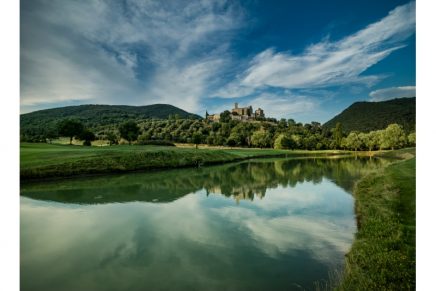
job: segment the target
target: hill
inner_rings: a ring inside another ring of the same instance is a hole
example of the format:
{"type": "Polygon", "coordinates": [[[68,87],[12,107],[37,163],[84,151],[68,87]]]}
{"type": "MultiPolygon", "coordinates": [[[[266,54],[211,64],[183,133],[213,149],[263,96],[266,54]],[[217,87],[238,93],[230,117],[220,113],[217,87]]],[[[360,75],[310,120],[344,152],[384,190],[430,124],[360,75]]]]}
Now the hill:
{"type": "Polygon", "coordinates": [[[127,120],[134,120],[139,121],[147,119],[166,119],[171,115],[177,115],[183,119],[201,119],[200,116],[187,112],[177,107],[166,104],[152,104],[154,105],[140,106],[114,105],[87,105],[71,106],[41,110],[20,115],[20,121],[21,135],[28,136],[43,135],[48,130],[53,129],[60,120],[69,118],[79,120],[92,129],[98,129],[121,123],[127,120]]]}
{"type": "Polygon", "coordinates": [[[342,112],[324,124],[323,127],[330,129],[334,128],[339,121],[342,125],[343,131],[347,133],[354,130],[364,132],[368,132],[374,130],[378,130],[386,128],[389,124],[396,123],[401,125],[408,132],[415,130],[416,118],[416,97],[410,98],[400,98],[379,102],[356,102],[354,103],[342,112]]]}

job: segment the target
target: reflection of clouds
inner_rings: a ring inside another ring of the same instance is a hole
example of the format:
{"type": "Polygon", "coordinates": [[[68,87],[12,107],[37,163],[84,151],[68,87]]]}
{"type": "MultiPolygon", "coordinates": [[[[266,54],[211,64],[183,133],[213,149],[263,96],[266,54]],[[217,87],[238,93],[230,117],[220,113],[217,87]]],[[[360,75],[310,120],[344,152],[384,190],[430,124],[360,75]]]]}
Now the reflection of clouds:
{"type": "Polygon", "coordinates": [[[314,257],[327,263],[335,261],[341,261],[351,244],[353,239],[355,228],[352,197],[329,181],[324,180],[321,187],[308,183],[301,184],[292,189],[286,188],[269,189],[267,194],[263,200],[254,200],[254,206],[249,203],[241,204],[247,208],[232,206],[214,210],[219,214],[235,223],[239,223],[248,231],[251,238],[255,240],[259,249],[272,257],[277,257],[282,253],[291,251],[306,250],[313,253],[314,257]]]}
{"type": "MultiPolygon", "coordinates": [[[[82,284],[88,287],[95,283],[96,277],[119,283],[118,277],[123,276],[134,281],[139,280],[147,274],[154,274],[156,278],[162,277],[171,267],[179,267],[178,271],[168,276],[182,280],[184,276],[200,283],[204,274],[201,265],[195,263],[195,254],[187,250],[195,246],[203,246],[210,250],[210,257],[225,264],[231,265],[231,258],[221,258],[219,253],[214,254],[212,247],[225,246],[226,242],[221,239],[221,234],[210,227],[206,212],[200,205],[199,195],[191,194],[172,203],[164,204],[142,203],[130,203],[67,207],[67,204],[37,201],[21,197],[21,262],[23,273],[27,280],[36,286],[59,280],[62,285],[74,289],[79,290],[82,284]],[[108,279],[105,272],[116,272],[117,275],[108,279]],[[74,278],[64,275],[75,273],[74,278]]],[[[120,289],[129,288],[121,285],[120,289]]]]}
{"type": "Polygon", "coordinates": [[[320,186],[309,182],[298,184],[293,188],[289,187],[280,187],[273,189],[268,189],[266,195],[262,200],[256,199],[251,203],[245,204],[243,205],[248,205],[252,204],[255,209],[271,212],[283,210],[289,213],[305,211],[303,212],[312,211],[318,213],[331,213],[347,215],[353,215],[353,204],[354,204],[352,196],[348,194],[333,183],[327,179],[323,179],[320,186]]]}
{"type": "Polygon", "coordinates": [[[351,230],[353,226],[343,223],[346,221],[336,221],[332,223],[328,221],[324,221],[323,218],[305,217],[283,217],[267,219],[256,218],[247,221],[246,226],[251,232],[253,237],[259,244],[259,248],[270,256],[276,257],[285,252],[303,250],[307,250],[313,253],[315,258],[323,261],[327,263],[342,261],[341,253],[343,256],[347,251],[352,241],[353,237],[351,230]],[[343,224],[337,225],[338,222],[343,224]]]}
{"type": "Polygon", "coordinates": [[[322,184],[316,186],[311,183],[298,184],[295,188],[279,187],[267,190],[267,195],[262,199],[256,198],[252,201],[242,201],[238,207],[227,197],[214,195],[207,197],[203,190],[183,197],[170,203],[148,203],[138,202],[85,205],[72,205],[21,198],[21,265],[23,277],[37,288],[47,283],[60,284],[68,289],[77,290],[84,286],[91,290],[100,283],[113,285],[115,289],[141,289],[143,283],[159,285],[170,290],[173,282],[188,282],[197,288],[221,290],[225,282],[216,276],[217,269],[237,282],[237,268],[245,268],[246,260],[260,260],[254,263],[286,264],[284,255],[299,252],[312,254],[315,259],[323,263],[342,262],[344,254],[352,242],[354,226],[352,197],[327,180],[323,180],[322,184]]]}

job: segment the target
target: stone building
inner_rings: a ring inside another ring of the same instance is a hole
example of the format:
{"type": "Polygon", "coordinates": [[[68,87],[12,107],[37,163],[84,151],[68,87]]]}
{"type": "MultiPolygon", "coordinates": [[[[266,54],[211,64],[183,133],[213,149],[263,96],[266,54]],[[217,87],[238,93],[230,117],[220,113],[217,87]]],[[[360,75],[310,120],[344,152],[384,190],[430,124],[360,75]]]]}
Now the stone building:
{"type": "Polygon", "coordinates": [[[253,116],[253,111],[252,106],[246,107],[238,107],[238,103],[235,103],[234,107],[231,111],[232,115],[237,115],[250,117],[253,116]]]}
{"type": "MultiPolygon", "coordinates": [[[[263,118],[265,117],[264,112],[261,108],[256,109],[258,110],[253,111],[253,109],[251,105],[247,107],[239,107],[237,102],[236,104],[235,102],[233,110],[232,108],[231,111],[231,119],[233,120],[246,121],[254,120],[257,118],[263,118]]],[[[211,121],[217,122],[220,121],[220,114],[208,114],[206,111],[206,118],[211,121]]]]}

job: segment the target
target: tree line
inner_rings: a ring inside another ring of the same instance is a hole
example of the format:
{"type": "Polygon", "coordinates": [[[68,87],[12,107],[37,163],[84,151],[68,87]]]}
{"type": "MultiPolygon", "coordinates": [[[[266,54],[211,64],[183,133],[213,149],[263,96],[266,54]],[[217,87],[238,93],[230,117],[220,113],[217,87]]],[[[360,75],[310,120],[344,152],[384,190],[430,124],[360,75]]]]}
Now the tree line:
{"type": "Polygon", "coordinates": [[[80,121],[68,119],[59,122],[55,128],[36,140],[29,141],[48,141],[61,136],[70,138],[70,144],[74,138],[83,141],[83,145],[91,145],[91,141],[98,139],[107,141],[109,145],[125,142],[131,144],[155,144],[170,145],[174,143],[207,144],[213,146],[248,147],[284,149],[298,149],[315,150],[336,149],[361,150],[394,149],[409,146],[414,146],[416,142],[415,132],[406,132],[399,124],[391,124],[384,130],[371,131],[366,133],[353,131],[348,134],[344,134],[341,123],[337,123],[335,128],[328,130],[319,123],[315,122],[305,124],[297,123],[292,119],[286,119],[250,122],[243,122],[223,117],[222,121],[218,122],[203,120],[172,118],[159,120],[153,119],[138,121],[130,120],[119,125],[93,131],[83,125],[80,121]]]}

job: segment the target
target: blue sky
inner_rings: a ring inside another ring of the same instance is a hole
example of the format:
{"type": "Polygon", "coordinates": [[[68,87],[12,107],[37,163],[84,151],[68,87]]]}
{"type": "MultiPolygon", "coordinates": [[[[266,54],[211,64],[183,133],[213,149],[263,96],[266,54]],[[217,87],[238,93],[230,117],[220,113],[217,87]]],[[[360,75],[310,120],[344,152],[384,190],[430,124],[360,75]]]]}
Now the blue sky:
{"type": "Polygon", "coordinates": [[[219,112],[232,107],[234,102],[263,108],[267,116],[279,118],[292,118],[300,122],[320,121],[325,122],[356,101],[377,101],[400,97],[415,96],[415,2],[387,0],[381,1],[221,1],[151,1],[147,0],[105,1],[61,1],[21,0],[21,29],[20,76],[22,113],[53,107],[83,104],[113,104],[144,105],[158,103],[168,103],[198,114],[219,112]]]}

